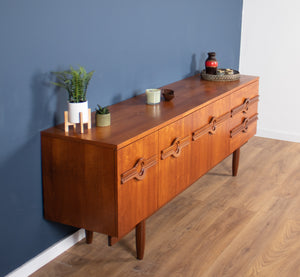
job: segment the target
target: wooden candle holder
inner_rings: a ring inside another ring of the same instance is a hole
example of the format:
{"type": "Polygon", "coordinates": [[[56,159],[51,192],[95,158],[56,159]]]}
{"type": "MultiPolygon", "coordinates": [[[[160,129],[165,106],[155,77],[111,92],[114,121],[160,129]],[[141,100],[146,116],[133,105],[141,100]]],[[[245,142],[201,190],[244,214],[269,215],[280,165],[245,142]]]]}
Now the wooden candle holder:
{"type": "MultiPolygon", "coordinates": [[[[90,128],[91,130],[91,110],[89,107],[88,112],[88,122],[83,122],[83,113],[81,112],[79,113],[80,119],[80,133],[84,133],[84,124],[87,124],[89,130],[90,128]]],[[[64,114],[64,121],[65,127],[64,125],[65,132],[69,132],[69,127],[72,126],[74,131],[76,131],[76,123],[72,123],[68,121],[68,111],[65,111],[64,114]]]]}

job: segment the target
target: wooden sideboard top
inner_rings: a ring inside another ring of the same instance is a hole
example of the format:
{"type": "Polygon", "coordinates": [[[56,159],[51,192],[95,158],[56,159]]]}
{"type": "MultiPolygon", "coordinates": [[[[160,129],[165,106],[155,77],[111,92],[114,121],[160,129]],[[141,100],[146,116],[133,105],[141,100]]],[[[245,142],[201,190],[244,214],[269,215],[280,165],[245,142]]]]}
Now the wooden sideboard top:
{"type": "Polygon", "coordinates": [[[146,105],[146,95],[142,94],[113,105],[109,107],[111,114],[111,126],[105,127],[95,127],[94,113],[92,113],[92,128],[88,130],[86,128],[84,134],[80,134],[78,130],[75,132],[71,129],[69,133],[65,133],[63,124],[42,131],[42,135],[47,135],[66,139],[79,140],[85,140],[86,142],[99,144],[105,147],[118,149],[123,147],[187,115],[198,109],[207,105],[251,83],[258,81],[259,77],[241,75],[240,80],[231,82],[214,82],[202,80],[198,74],[194,76],[184,79],[162,87],[163,88],[169,88],[174,90],[175,97],[172,101],[168,102],[162,100],[159,105],[146,105]]]}

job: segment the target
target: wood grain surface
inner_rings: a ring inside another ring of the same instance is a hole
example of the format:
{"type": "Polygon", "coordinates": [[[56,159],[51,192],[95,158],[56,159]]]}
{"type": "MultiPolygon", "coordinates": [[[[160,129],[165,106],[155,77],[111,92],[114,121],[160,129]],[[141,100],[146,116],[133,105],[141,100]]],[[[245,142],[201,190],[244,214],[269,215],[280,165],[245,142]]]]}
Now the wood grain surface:
{"type": "MultiPolygon", "coordinates": [[[[103,128],[92,128],[83,133],[66,133],[57,126],[41,132],[43,172],[44,213],[46,219],[73,226],[87,229],[87,243],[92,243],[93,231],[109,235],[109,245],[113,245],[132,230],[142,221],[148,218],[156,211],[184,190],[200,177],[249,140],[256,133],[256,114],[254,122],[252,112],[258,112],[252,109],[249,114],[249,105],[258,94],[258,77],[242,76],[240,80],[229,83],[215,83],[202,80],[197,75],[168,85],[177,93],[172,103],[162,102],[157,105],[145,105],[144,95],[140,95],[111,106],[110,110],[115,119],[110,126],[103,128]]],[[[142,257],[142,246],[138,251],[138,257],[142,257]]],[[[253,107],[257,110],[257,104],[253,107]]]]}
{"type": "Polygon", "coordinates": [[[121,182],[121,173],[122,173],[133,167],[140,158],[148,159],[151,157],[156,157],[157,162],[159,158],[157,154],[158,142],[158,137],[157,133],[153,133],[140,140],[137,141],[122,149],[120,149],[117,158],[118,160],[117,175],[119,179],[117,183],[118,189],[118,199],[117,203],[118,209],[118,236],[121,237],[130,231],[140,222],[149,216],[157,210],[158,202],[157,198],[158,176],[158,162],[144,173],[146,176],[144,179],[140,180],[133,179],[123,184],[121,182]]]}
{"type": "Polygon", "coordinates": [[[103,276],[107,277],[142,276],[228,277],[248,277],[253,276],[276,277],[296,277],[300,276],[300,163],[300,144],[256,137],[242,147],[238,177],[231,177],[231,157],[227,158],[148,219],[146,236],[147,244],[144,260],[138,261],[135,257],[135,232],[131,232],[112,247],[107,247],[107,236],[94,233],[93,244],[86,244],[84,239],[32,275],[32,277],[63,276],[103,276]]]}
{"type": "MultiPolygon", "coordinates": [[[[75,132],[71,131],[66,135],[69,139],[76,140],[84,140],[88,142],[112,148],[121,148],[144,136],[149,134],[193,112],[198,109],[210,104],[234,92],[237,93],[237,98],[244,94],[244,90],[248,91],[247,86],[251,86],[249,94],[258,93],[258,77],[242,75],[240,80],[232,82],[214,82],[202,80],[199,75],[181,80],[163,87],[174,90],[175,96],[171,102],[163,101],[156,105],[146,105],[146,97],[145,93],[136,96],[116,104],[109,107],[111,114],[111,126],[100,128],[85,129],[85,133],[75,132]]],[[[65,137],[64,125],[62,124],[42,132],[48,135],[61,137],[65,137]]],[[[92,117],[92,127],[95,127],[95,116],[93,112],[92,117]]]]}
{"type": "Polygon", "coordinates": [[[51,220],[76,227],[84,228],[90,231],[95,231],[112,235],[117,236],[117,228],[116,207],[114,199],[116,198],[114,172],[115,161],[113,149],[100,147],[93,144],[86,144],[75,141],[69,141],[61,139],[52,138],[48,136],[42,136],[41,140],[42,148],[43,183],[44,207],[44,215],[47,220],[51,220]]]}

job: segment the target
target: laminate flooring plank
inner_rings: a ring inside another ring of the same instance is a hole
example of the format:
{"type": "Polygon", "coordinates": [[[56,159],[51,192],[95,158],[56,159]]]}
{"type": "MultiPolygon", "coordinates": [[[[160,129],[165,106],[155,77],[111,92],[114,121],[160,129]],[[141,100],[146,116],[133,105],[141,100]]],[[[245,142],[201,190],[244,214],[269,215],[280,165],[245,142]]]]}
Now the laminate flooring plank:
{"type": "Polygon", "coordinates": [[[242,147],[241,160],[241,171],[238,176],[233,179],[228,181],[214,193],[202,200],[206,203],[213,203],[225,207],[242,207],[253,211],[257,211],[261,209],[263,205],[268,205],[268,202],[272,201],[272,196],[277,188],[277,185],[283,183],[287,175],[292,174],[293,167],[286,165],[291,163],[286,160],[292,160],[289,153],[293,150],[291,144],[285,142],[281,143],[282,152],[276,150],[279,142],[275,141],[275,149],[271,151],[273,145],[270,142],[270,147],[266,150],[255,146],[247,145],[250,147],[243,149],[242,147]],[[249,158],[249,154],[255,152],[258,158],[253,164],[253,158],[249,158]],[[267,162],[271,152],[274,153],[272,157],[272,163],[267,162]],[[281,172],[285,172],[285,174],[279,173],[281,172]]]}
{"type": "Polygon", "coordinates": [[[287,209],[291,203],[285,199],[278,199],[269,208],[269,212],[258,212],[249,223],[232,242],[228,245],[226,249],[216,260],[209,270],[203,275],[204,277],[215,276],[220,276],[224,277],[231,276],[241,276],[246,277],[249,271],[253,268],[253,264],[257,258],[263,253],[268,246],[274,239],[275,234],[281,227],[284,222],[283,218],[288,213],[287,209]]]}
{"type": "Polygon", "coordinates": [[[218,217],[215,220],[203,233],[196,230],[191,230],[189,236],[184,237],[180,244],[178,244],[178,249],[174,249],[174,254],[171,255],[171,258],[165,259],[164,264],[160,271],[161,276],[201,276],[211,265],[215,260],[224,250],[227,246],[244,227],[254,215],[250,212],[232,208],[228,208],[218,217]]]}
{"type": "Polygon", "coordinates": [[[277,229],[274,233],[272,237],[265,246],[259,254],[255,258],[251,264],[251,266],[245,276],[281,276],[300,276],[300,256],[299,252],[300,246],[300,242],[299,238],[300,234],[300,221],[294,221],[288,220],[283,222],[277,229]]]}

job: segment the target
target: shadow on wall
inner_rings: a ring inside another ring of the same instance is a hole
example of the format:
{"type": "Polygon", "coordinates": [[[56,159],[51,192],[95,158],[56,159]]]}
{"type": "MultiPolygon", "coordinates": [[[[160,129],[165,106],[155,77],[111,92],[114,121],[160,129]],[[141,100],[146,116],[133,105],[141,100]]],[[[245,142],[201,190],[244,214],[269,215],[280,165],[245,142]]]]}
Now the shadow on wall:
{"type": "Polygon", "coordinates": [[[204,69],[205,69],[205,62],[207,58],[207,54],[206,52],[202,52],[201,55],[199,64],[200,72],[204,69]]]}
{"type": "Polygon", "coordinates": [[[122,95],[120,92],[118,95],[117,93],[114,97],[113,95],[112,102],[113,104],[114,102],[114,104],[122,101],[122,95]]]}
{"type": "Polygon", "coordinates": [[[192,54],[190,66],[190,72],[183,77],[184,78],[186,78],[194,76],[198,72],[197,69],[196,54],[192,54]]]}
{"type": "Polygon", "coordinates": [[[186,78],[191,77],[195,75],[200,74],[201,71],[204,67],[205,62],[206,58],[206,54],[204,53],[202,53],[200,59],[199,58],[198,69],[197,67],[197,63],[196,54],[192,54],[190,66],[190,72],[186,75],[183,77],[186,78]]]}
{"type": "Polygon", "coordinates": [[[31,80],[31,90],[32,94],[31,109],[31,119],[29,123],[29,129],[28,127],[30,133],[42,130],[43,129],[48,128],[63,122],[64,118],[63,113],[67,108],[67,94],[64,90],[57,87],[50,83],[54,78],[51,73],[36,72],[33,76],[31,80]]]}

